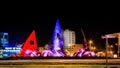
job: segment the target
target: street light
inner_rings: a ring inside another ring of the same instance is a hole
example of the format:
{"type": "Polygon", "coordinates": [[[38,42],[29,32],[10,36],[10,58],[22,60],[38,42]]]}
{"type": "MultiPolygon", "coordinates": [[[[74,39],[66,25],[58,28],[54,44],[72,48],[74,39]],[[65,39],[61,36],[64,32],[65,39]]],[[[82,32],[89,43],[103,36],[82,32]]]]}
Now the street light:
{"type": "Polygon", "coordinates": [[[90,48],[90,52],[91,50],[91,46],[93,42],[92,40],[89,40],[90,48]]]}
{"type": "Polygon", "coordinates": [[[108,65],[108,37],[106,35],[106,65],[108,65]]]}
{"type": "Polygon", "coordinates": [[[113,36],[106,35],[101,37],[103,38],[101,39],[106,39],[106,67],[108,67],[108,38],[112,37],[113,36]]]}
{"type": "Polygon", "coordinates": [[[95,45],[93,48],[93,51],[97,50],[96,49],[95,45]]]}

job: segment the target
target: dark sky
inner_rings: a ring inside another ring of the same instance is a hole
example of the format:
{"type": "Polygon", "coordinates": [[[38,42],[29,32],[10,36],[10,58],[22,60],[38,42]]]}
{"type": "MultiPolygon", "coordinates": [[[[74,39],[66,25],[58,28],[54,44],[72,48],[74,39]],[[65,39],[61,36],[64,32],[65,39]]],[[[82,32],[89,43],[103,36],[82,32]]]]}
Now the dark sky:
{"type": "Polygon", "coordinates": [[[44,43],[49,43],[52,37],[53,32],[55,27],[56,19],[59,19],[61,26],[63,30],[65,29],[69,29],[75,31],[76,33],[76,43],[83,43],[83,37],[81,32],[81,28],[82,28],[84,32],[87,39],[87,40],[92,39],[93,39],[95,43],[100,46],[101,40],[102,40],[100,36],[105,34],[118,32],[120,31],[119,29],[119,25],[114,20],[112,16],[88,16],[72,15],[66,16],[68,15],[64,16],[66,15],[57,16],[53,15],[54,16],[49,16],[45,15],[47,16],[0,16],[0,32],[8,32],[9,34],[9,38],[10,44],[14,44],[13,45],[16,43],[23,43],[27,38],[32,31],[34,29],[36,32],[38,44],[41,46],[46,44],[44,43]]]}

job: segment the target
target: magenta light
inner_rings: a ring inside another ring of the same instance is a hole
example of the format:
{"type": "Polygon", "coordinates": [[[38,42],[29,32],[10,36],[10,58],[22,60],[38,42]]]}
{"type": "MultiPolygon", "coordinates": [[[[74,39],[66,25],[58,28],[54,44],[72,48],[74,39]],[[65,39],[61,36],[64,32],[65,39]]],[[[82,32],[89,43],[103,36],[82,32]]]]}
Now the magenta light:
{"type": "Polygon", "coordinates": [[[39,55],[37,51],[26,50],[23,56],[26,57],[36,57],[40,56],[40,53],[39,55]]]}
{"type": "Polygon", "coordinates": [[[41,56],[46,57],[50,57],[54,56],[53,52],[49,50],[44,50],[41,52],[41,56]]]}
{"type": "Polygon", "coordinates": [[[83,55],[83,56],[88,57],[93,57],[97,55],[95,53],[90,51],[86,51],[83,55]]]}
{"type": "Polygon", "coordinates": [[[77,57],[95,57],[96,56],[95,52],[89,51],[87,51],[83,48],[80,49],[72,56],[77,57]]]}
{"type": "Polygon", "coordinates": [[[59,57],[65,57],[66,55],[60,50],[54,50],[53,52],[55,53],[54,56],[59,57]]]}
{"type": "Polygon", "coordinates": [[[108,38],[116,38],[116,36],[106,35],[108,36],[104,36],[100,37],[103,39],[108,38]]]}

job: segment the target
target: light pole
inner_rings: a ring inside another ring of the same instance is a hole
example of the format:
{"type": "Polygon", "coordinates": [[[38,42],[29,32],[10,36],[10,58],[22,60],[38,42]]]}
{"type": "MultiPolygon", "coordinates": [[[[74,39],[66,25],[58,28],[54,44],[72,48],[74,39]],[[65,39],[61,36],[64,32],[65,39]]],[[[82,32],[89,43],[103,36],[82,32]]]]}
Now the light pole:
{"type": "Polygon", "coordinates": [[[118,34],[118,59],[120,56],[119,57],[120,50],[120,34],[118,34]]]}
{"type": "Polygon", "coordinates": [[[106,68],[108,64],[108,52],[107,54],[108,48],[108,39],[106,35],[106,68]]]}

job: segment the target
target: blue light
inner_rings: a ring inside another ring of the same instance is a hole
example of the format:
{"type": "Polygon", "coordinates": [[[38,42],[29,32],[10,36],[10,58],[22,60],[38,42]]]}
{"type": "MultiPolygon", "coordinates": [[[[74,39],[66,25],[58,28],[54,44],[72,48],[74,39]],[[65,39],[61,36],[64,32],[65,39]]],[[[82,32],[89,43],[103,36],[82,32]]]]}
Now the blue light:
{"type": "Polygon", "coordinates": [[[6,32],[0,32],[0,46],[5,47],[9,45],[8,40],[8,33],[6,32]]]}
{"type": "Polygon", "coordinates": [[[57,18],[56,25],[54,31],[54,33],[52,39],[53,43],[52,46],[53,46],[52,50],[54,54],[54,56],[61,57],[61,56],[65,56],[62,51],[63,47],[63,36],[60,24],[59,25],[59,20],[57,18]]]}
{"type": "Polygon", "coordinates": [[[53,48],[55,49],[59,48],[60,50],[63,46],[63,36],[60,24],[59,25],[59,20],[57,19],[55,28],[54,33],[52,38],[53,42],[53,48]],[[57,34],[59,34],[60,38],[58,38],[57,34]]]}
{"type": "Polygon", "coordinates": [[[20,50],[22,48],[20,47],[5,47],[5,50],[20,50]]]}
{"type": "Polygon", "coordinates": [[[4,49],[0,50],[2,52],[2,56],[5,57],[10,57],[14,54],[16,54],[20,53],[21,47],[16,47],[18,46],[14,47],[4,47],[4,49]]]}

